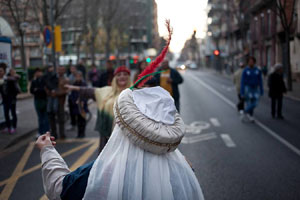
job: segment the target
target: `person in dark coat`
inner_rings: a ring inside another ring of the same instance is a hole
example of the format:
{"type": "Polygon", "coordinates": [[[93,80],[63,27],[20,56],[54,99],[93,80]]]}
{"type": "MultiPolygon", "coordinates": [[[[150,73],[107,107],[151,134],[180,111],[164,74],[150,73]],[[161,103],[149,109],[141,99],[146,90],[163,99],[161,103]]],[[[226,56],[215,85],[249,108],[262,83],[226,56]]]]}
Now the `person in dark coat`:
{"type": "Polygon", "coordinates": [[[282,114],[282,106],[283,94],[287,92],[286,87],[283,78],[283,68],[282,64],[276,64],[274,67],[274,72],[270,74],[268,81],[269,91],[269,96],[271,99],[271,113],[273,118],[275,118],[277,113],[277,118],[281,119],[285,119],[284,118],[282,114]]]}
{"type": "Polygon", "coordinates": [[[106,71],[105,71],[100,75],[98,85],[97,87],[111,86],[112,80],[114,76],[114,69],[113,64],[111,60],[107,60],[106,63],[106,71]]]}
{"type": "Polygon", "coordinates": [[[99,70],[98,70],[96,65],[94,64],[92,64],[91,69],[88,73],[88,79],[91,83],[93,87],[97,87],[98,85],[100,74],[99,70]]]}
{"type": "Polygon", "coordinates": [[[11,68],[7,76],[5,76],[5,72],[7,67],[5,63],[1,63],[0,66],[1,73],[0,80],[0,90],[2,98],[2,102],[4,110],[4,112],[6,127],[5,132],[14,133],[16,132],[17,122],[16,106],[17,100],[17,94],[20,93],[20,89],[18,83],[18,81],[20,77],[18,74],[16,74],[15,70],[11,68]],[[10,118],[10,113],[12,117],[12,121],[10,118]]]}
{"type": "MultiPolygon", "coordinates": [[[[69,96],[69,101],[71,102],[71,106],[74,107],[71,109],[72,111],[71,115],[73,115],[77,125],[77,129],[78,133],[77,138],[81,138],[85,137],[85,133],[86,121],[85,116],[88,111],[87,102],[87,100],[81,99],[79,99],[79,92],[77,91],[72,91],[70,95],[69,96]]],[[[77,72],[75,76],[75,81],[73,85],[76,86],[82,87],[86,87],[87,85],[84,81],[81,72],[77,72]]]]}
{"type": "Polygon", "coordinates": [[[38,133],[37,137],[49,131],[49,124],[47,112],[47,94],[45,88],[46,84],[44,79],[43,78],[43,73],[41,69],[37,68],[34,75],[34,79],[31,84],[30,91],[30,93],[34,95],[34,103],[35,109],[37,113],[38,119],[38,133]]]}
{"type": "Polygon", "coordinates": [[[159,85],[170,93],[173,98],[174,99],[176,108],[179,113],[180,110],[180,105],[179,98],[180,100],[180,95],[178,87],[179,84],[183,83],[183,79],[179,73],[179,72],[174,69],[170,68],[168,59],[166,60],[162,62],[160,71],[161,70],[165,70],[167,71],[157,74],[156,77],[155,77],[158,82],[158,86],[159,85]]]}

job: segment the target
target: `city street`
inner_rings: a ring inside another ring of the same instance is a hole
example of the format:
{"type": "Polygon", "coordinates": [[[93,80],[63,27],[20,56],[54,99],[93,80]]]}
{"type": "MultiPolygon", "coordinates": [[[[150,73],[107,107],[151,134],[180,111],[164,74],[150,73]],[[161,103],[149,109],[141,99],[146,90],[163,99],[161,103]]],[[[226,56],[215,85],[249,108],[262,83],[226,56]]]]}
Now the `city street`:
{"type": "MultiPolygon", "coordinates": [[[[286,120],[271,119],[270,102],[266,91],[258,107],[255,111],[255,123],[241,121],[235,106],[237,99],[236,91],[231,80],[212,72],[196,71],[187,70],[182,72],[184,82],[180,87],[181,114],[186,126],[186,134],[179,147],[181,151],[192,164],[206,200],[244,200],[248,199],[269,200],[295,200],[300,199],[300,136],[299,132],[300,128],[300,102],[284,98],[283,114],[286,120]]],[[[34,146],[34,136],[27,145],[20,145],[14,152],[10,152],[0,157],[0,200],[9,199],[13,200],[20,199],[28,200],[37,199],[47,199],[43,191],[40,164],[39,152],[34,146]]],[[[67,131],[67,140],[57,142],[57,148],[72,171],[83,164],[93,160],[97,157],[98,139],[98,133],[94,131],[96,115],[96,105],[91,103],[92,120],[87,124],[86,139],[74,139],[77,135],[76,131],[67,131]]],[[[26,108],[17,108],[22,112],[26,108]]]]}

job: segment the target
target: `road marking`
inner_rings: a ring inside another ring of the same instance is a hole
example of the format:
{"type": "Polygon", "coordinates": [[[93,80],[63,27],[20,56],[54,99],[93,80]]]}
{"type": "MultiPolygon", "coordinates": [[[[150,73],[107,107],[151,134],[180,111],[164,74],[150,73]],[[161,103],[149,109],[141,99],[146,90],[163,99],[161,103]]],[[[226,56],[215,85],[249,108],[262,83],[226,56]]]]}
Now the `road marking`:
{"type": "MultiPolygon", "coordinates": [[[[19,178],[24,176],[34,171],[39,169],[41,166],[42,165],[38,164],[34,166],[22,172],[22,173],[15,176],[13,177],[12,175],[11,177],[0,182],[0,187],[6,184],[9,184],[13,182],[18,180],[19,178]]],[[[76,152],[94,143],[92,140],[88,142],[74,148],[60,155],[63,157],[63,158],[76,152]]],[[[34,142],[30,143],[34,145],[34,142]]]]}
{"type": "MultiPolygon", "coordinates": [[[[268,133],[277,140],[299,156],[300,156],[300,150],[296,147],[280,136],[258,120],[259,119],[255,119],[255,121],[257,125],[268,133]]],[[[214,94],[220,98],[229,105],[233,108],[236,109],[236,107],[234,103],[228,99],[223,95],[207,84],[199,79],[193,76],[190,77],[193,79],[204,87],[209,90],[214,94]]]]}
{"type": "MultiPolygon", "coordinates": [[[[34,147],[34,143],[30,143],[27,148],[21,159],[17,165],[15,169],[10,178],[15,177],[19,177],[23,170],[30,156],[31,152],[32,152],[34,147]]],[[[1,199],[9,199],[10,196],[18,180],[18,178],[13,181],[12,181],[5,185],[5,186],[1,193],[0,198],[1,199]]]]}
{"type": "Polygon", "coordinates": [[[230,148],[235,147],[236,147],[236,145],[228,134],[222,134],[220,135],[224,142],[226,146],[230,148]]]}
{"type": "Polygon", "coordinates": [[[221,125],[217,118],[210,118],[211,123],[215,126],[218,127],[222,126],[221,125]]]}
{"type": "Polygon", "coordinates": [[[206,133],[208,134],[204,134],[195,136],[186,136],[182,139],[181,143],[186,144],[196,143],[199,142],[203,141],[217,138],[217,137],[216,133],[206,133]]]}
{"type": "MultiPolygon", "coordinates": [[[[78,159],[70,168],[71,171],[77,170],[76,169],[84,164],[85,164],[86,161],[92,156],[96,149],[97,151],[99,144],[99,140],[95,140],[97,141],[94,141],[92,146],[81,156],[78,159]]],[[[46,195],[45,194],[39,199],[42,200],[46,200],[48,199],[46,195]]]]}
{"type": "Polygon", "coordinates": [[[202,121],[194,121],[196,122],[192,122],[190,125],[186,125],[185,133],[186,131],[186,133],[199,134],[203,131],[202,130],[208,129],[210,126],[210,124],[206,122],[202,121]]]}

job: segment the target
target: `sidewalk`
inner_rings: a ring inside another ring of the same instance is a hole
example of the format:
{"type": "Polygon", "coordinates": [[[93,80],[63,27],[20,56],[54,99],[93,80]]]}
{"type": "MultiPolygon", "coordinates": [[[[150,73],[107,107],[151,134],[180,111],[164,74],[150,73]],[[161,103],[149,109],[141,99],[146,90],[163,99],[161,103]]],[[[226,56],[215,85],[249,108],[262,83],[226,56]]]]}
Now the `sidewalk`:
{"type": "Polygon", "coordinates": [[[34,109],[33,100],[29,95],[22,94],[18,96],[19,101],[17,103],[17,115],[18,119],[16,133],[12,134],[7,133],[2,130],[0,130],[0,154],[4,150],[25,139],[34,134],[37,130],[38,125],[36,113],[34,109]]]}

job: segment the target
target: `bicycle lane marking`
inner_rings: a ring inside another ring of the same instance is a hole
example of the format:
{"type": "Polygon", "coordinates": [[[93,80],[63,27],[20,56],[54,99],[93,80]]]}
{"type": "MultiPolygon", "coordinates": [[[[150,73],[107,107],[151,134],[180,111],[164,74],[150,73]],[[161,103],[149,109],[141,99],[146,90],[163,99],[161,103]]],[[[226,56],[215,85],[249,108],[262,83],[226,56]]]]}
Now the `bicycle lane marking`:
{"type": "MultiPolygon", "coordinates": [[[[30,168],[15,176],[11,176],[11,177],[4,180],[0,182],[0,187],[4,185],[6,185],[18,180],[20,178],[35,171],[36,170],[37,170],[42,166],[39,164],[36,165],[30,168]]],[[[92,138],[89,140],[85,139],[83,140],[82,141],[86,141],[87,143],[82,144],[68,151],[61,154],[61,155],[63,158],[72,154],[94,143],[94,141],[92,141],[96,138],[92,138]]],[[[68,143],[68,141],[64,141],[64,143],[68,143]]],[[[34,142],[31,143],[29,143],[34,145],[34,142]]],[[[79,139],[78,142],[82,142],[79,139]]]]}
{"type": "Polygon", "coordinates": [[[17,165],[14,171],[9,179],[13,178],[14,177],[19,177],[5,185],[4,189],[3,190],[0,195],[0,199],[9,199],[10,196],[20,176],[21,175],[26,163],[27,163],[28,160],[34,147],[34,143],[33,142],[29,144],[26,150],[21,159],[17,165]]]}
{"type": "MultiPolygon", "coordinates": [[[[255,118],[256,123],[259,127],[265,131],[282,144],[288,148],[299,156],[300,156],[300,150],[296,147],[280,136],[275,132],[273,131],[257,119],[255,118]]],[[[225,102],[230,106],[235,109],[236,108],[234,103],[216,90],[209,85],[204,82],[196,77],[195,78],[192,74],[190,77],[191,78],[197,82],[210,91],[221,99],[225,102]]]]}

